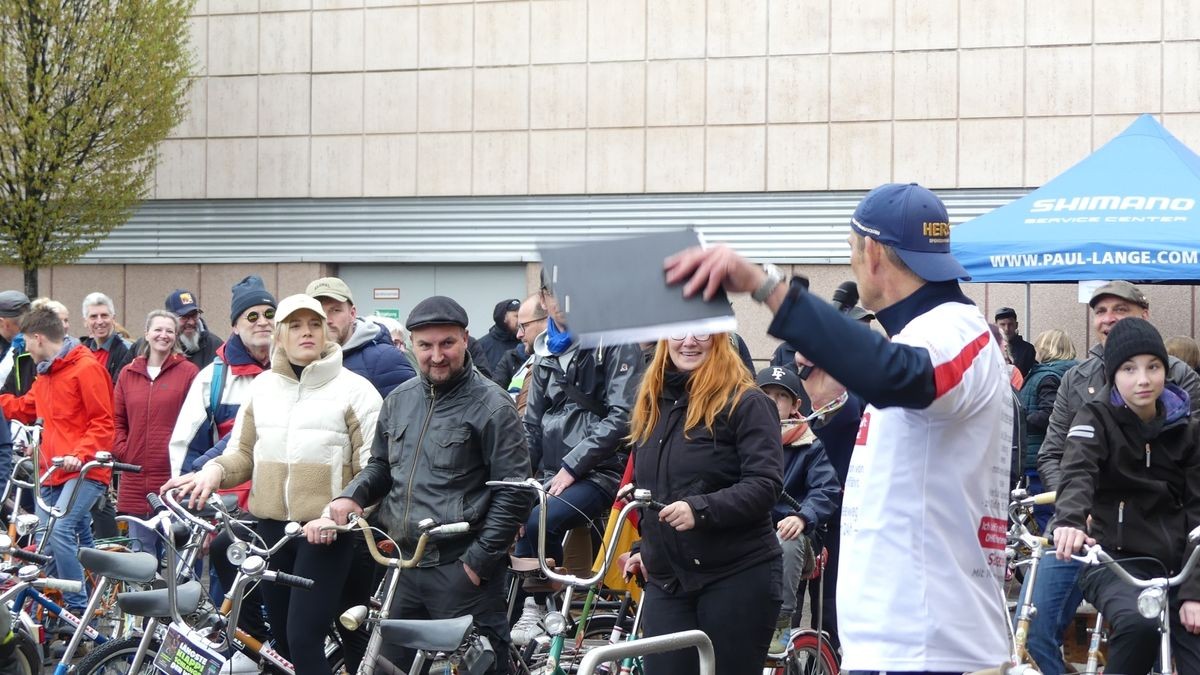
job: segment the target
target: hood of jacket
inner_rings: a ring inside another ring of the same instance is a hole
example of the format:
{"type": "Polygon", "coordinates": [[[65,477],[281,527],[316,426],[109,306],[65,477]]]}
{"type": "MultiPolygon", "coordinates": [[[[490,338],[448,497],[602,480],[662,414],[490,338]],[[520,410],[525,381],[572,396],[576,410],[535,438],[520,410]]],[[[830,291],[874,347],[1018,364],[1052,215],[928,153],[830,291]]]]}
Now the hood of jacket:
{"type": "Polygon", "coordinates": [[[307,387],[319,387],[333,380],[342,369],[342,350],[339,345],[331,341],[327,341],[318,359],[305,366],[298,381],[292,366],[282,346],[277,344],[272,353],[271,372],[293,382],[298,382],[307,387]]]}
{"type": "Polygon", "coordinates": [[[217,354],[223,362],[229,365],[232,373],[236,375],[256,375],[265,369],[247,350],[239,335],[233,334],[217,350],[217,354]]]}
{"type": "MultiPolygon", "coordinates": [[[[1190,395],[1184,390],[1173,383],[1167,382],[1162,393],[1158,399],[1158,406],[1163,415],[1143,424],[1148,438],[1154,438],[1162,431],[1186,422],[1191,412],[1191,406],[1190,395]]],[[[1125,409],[1125,402],[1117,389],[1113,386],[1110,390],[1108,399],[1111,405],[1120,409],[1125,409]]]]}
{"type": "Polygon", "coordinates": [[[37,364],[37,370],[39,374],[43,374],[64,366],[75,363],[84,355],[91,356],[91,350],[83,346],[78,339],[68,335],[65,337],[63,345],[57,354],[48,361],[37,364]],[[82,351],[78,348],[83,347],[82,351]]]}
{"type": "Polygon", "coordinates": [[[342,351],[347,355],[372,344],[383,344],[391,347],[395,347],[390,333],[385,327],[360,317],[356,319],[351,335],[347,341],[342,347],[342,351]]]}

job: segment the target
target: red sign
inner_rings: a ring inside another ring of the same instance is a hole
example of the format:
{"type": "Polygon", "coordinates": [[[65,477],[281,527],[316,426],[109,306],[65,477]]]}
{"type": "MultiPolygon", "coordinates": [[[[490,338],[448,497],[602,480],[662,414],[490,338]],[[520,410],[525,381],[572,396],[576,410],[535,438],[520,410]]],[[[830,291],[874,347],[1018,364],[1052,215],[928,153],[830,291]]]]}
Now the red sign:
{"type": "Polygon", "coordinates": [[[995,549],[1004,550],[1006,543],[1007,522],[1003,519],[985,516],[981,520],[980,526],[978,532],[978,537],[981,547],[985,549],[995,549]]]}
{"type": "Polygon", "coordinates": [[[871,414],[868,412],[863,414],[855,443],[856,446],[865,446],[868,437],[871,414]]]}

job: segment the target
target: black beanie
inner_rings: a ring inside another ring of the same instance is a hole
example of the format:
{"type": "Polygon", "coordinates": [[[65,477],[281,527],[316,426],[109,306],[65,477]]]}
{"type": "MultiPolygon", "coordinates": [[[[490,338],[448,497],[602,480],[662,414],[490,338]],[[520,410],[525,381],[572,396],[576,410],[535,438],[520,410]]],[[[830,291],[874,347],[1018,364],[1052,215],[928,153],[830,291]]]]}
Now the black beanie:
{"type": "Polygon", "coordinates": [[[1114,381],[1115,374],[1123,363],[1138,355],[1148,354],[1158,357],[1166,368],[1169,364],[1169,357],[1163,340],[1160,334],[1152,324],[1142,318],[1126,318],[1116,323],[1110,330],[1105,342],[1103,358],[1106,378],[1110,386],[1114,381]]]}
{"type": "Polygon", "coordinates": [[[510,311],[518,311],[521,304],[520,299],[508,299],[500,302],[495,305],[493,313],[493,319],[495,324],[499,326],[505,326],[505,316],[510,311]]]}
{"type": "Polygon", "coordinates": [[[259,276],[251,275],[244,278],[233,286],[232,290],[231,313],[231,325],[235,325],[240,315],[251,307],[259,305],[268,305],[273,308],[277,306],[275,298],[266,290],[264,282],[259,276]]]}

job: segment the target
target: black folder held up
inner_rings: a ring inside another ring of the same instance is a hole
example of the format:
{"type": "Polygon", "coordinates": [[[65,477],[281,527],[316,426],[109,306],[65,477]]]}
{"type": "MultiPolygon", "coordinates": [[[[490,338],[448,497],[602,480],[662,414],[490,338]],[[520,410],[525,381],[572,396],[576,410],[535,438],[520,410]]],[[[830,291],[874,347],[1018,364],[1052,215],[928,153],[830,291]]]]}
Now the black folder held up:
{"type": "Polygon", "coordinates": [[[539,249],[553,291],[566,318],[569,329],[581,346],[650,342],[685,333],[704,334],[736,331],[736,321],[732,308],[723,291],[707,302],[700,297],[683,298],[681,285],[667,286],[662,262],[669,256],[702,243],[697,233],[691,229],[655,233],[629,238],[595,241],[564,247],[539,249]]]}

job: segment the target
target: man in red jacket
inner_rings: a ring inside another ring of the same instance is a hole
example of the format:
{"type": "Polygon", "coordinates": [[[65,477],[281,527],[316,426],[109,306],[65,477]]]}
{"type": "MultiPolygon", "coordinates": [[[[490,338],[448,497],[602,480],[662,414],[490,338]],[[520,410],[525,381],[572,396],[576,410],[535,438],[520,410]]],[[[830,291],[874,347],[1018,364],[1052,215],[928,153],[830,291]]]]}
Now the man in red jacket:
{"type": "MultiPolygon", "coordinates": [[[[107,371],[84,345],[66,334],[61,318],[49,307],[30,310],[21,321],[21,330],[26,337],[27,349],[37,364],[38,376],[30,390],[21,397],[0,393],[0,407],[6,416],[28,424],[41,417],[43,422],[39,470],[46,471],[54,457],[64,457],[63,465],[41,487],[41,496],[46,503],[65,511],[74,491],[78,493],[70,509],[58,521],[51,535],[49,545],[60,579],[83,580],[82,569],[76,556],[78,548],[93,546],[90,509],[107,488],[111,473],[108,469],[91,471],[81,482],[79,472],[83,464],[95,458],[97,452],[112,449],[114,441],[114,406],[111,379],[107,371]]],[[[87,596],[83,593],[64,593],[67,608],[77,614],[85,607],[87,596]]],[[[39,516],[44,521],[48,515],[39,509],[39,516]]]]}

